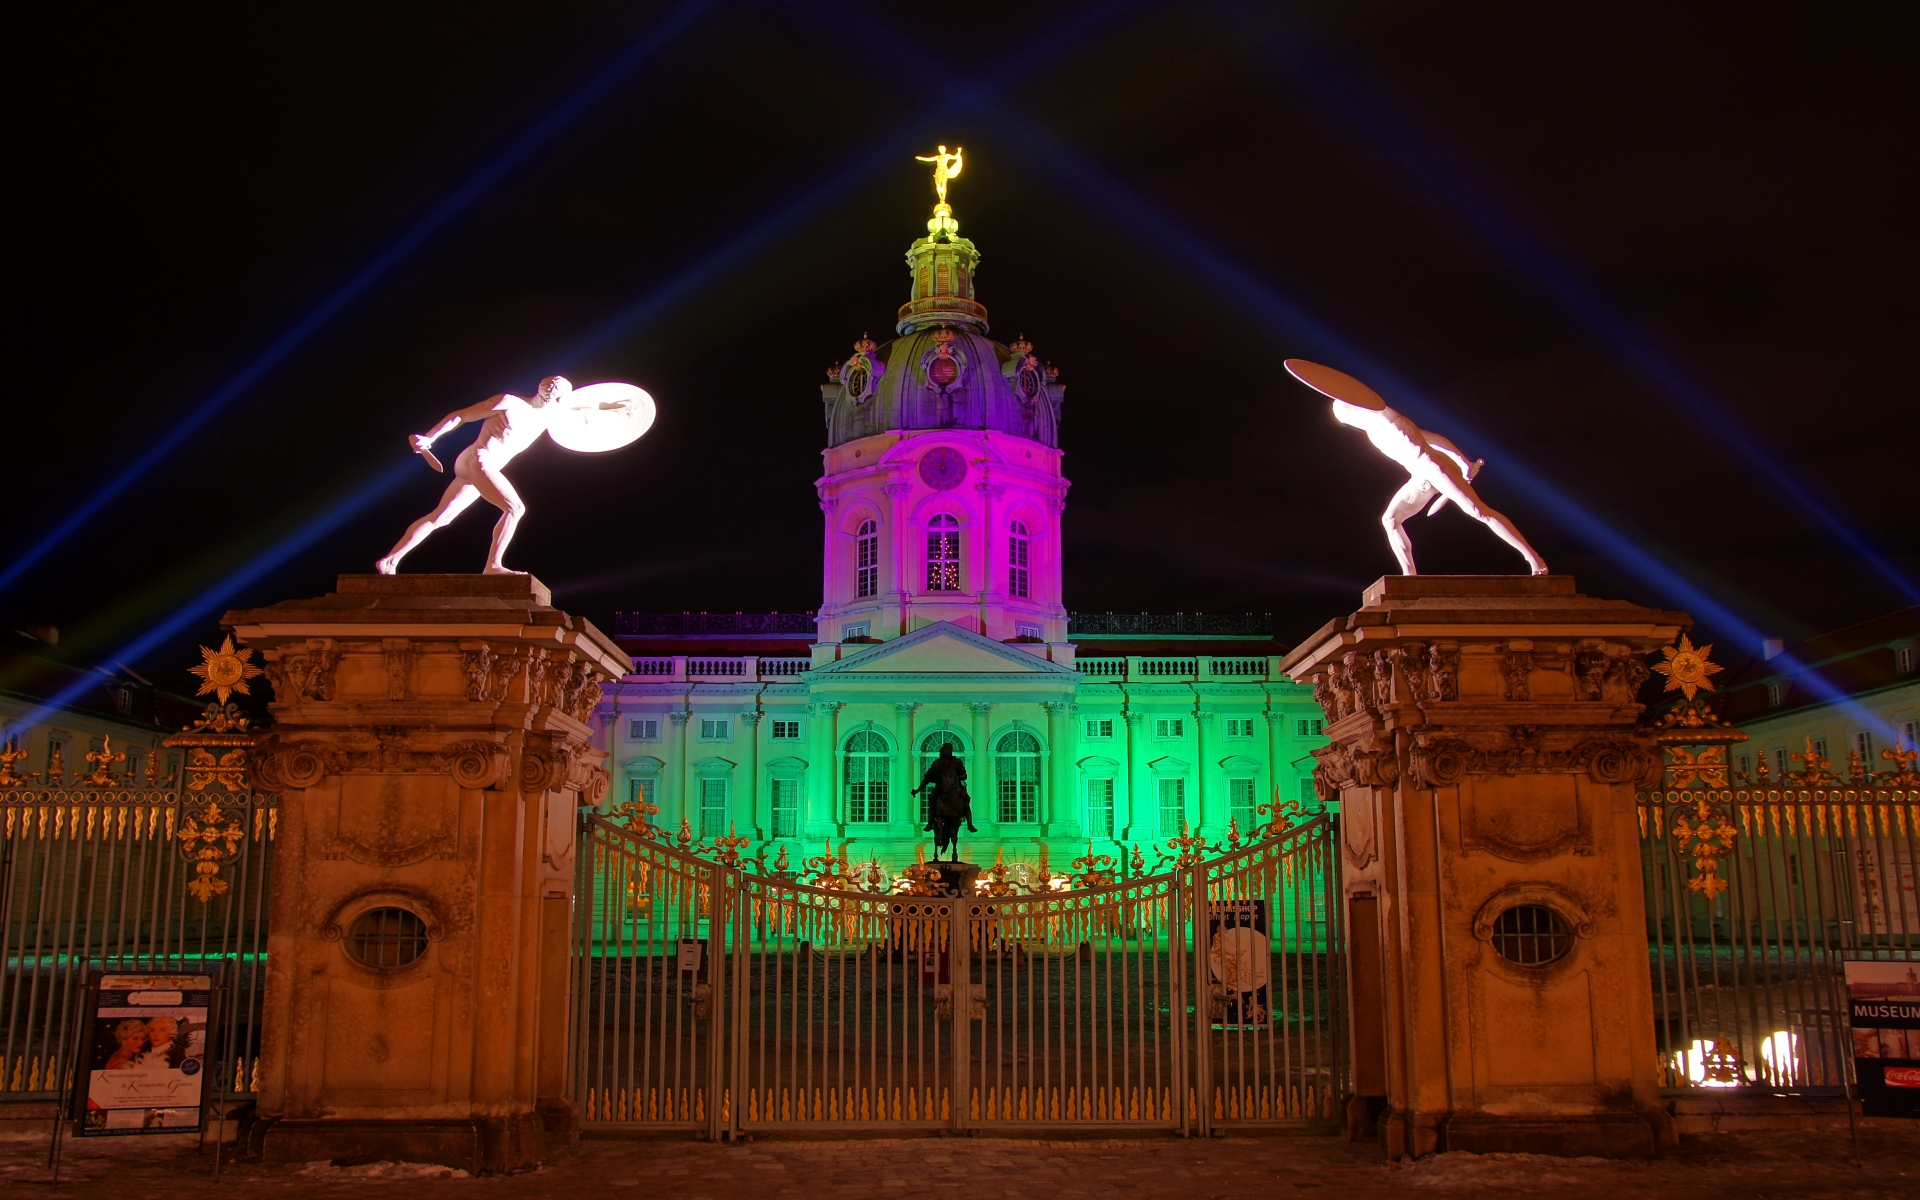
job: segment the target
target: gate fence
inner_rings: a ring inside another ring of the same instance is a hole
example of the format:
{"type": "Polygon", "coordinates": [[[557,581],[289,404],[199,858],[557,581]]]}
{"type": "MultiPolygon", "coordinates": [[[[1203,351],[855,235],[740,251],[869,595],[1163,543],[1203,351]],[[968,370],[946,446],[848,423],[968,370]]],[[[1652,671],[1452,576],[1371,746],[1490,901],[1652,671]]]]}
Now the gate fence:
{"type": "Polygon", "coordinates": [[[818,887],[695,856],[590,813],[582,815],[574,951],[576,977],[571,1090],[589,1126],[691,1128],[716,1136],[777,1129],[1088,1127],[1206,1131],[1220,1127],[1334,1122],[1347,1087],[1336,849],[1326,815],[1215,859],[1197,862],[1198,837],[1178,840],[1172,870],[1126,878],[1089,854],[1073,889],[1013,894],[999,871],[971,898],[861,891],[843,865],[818,887]]]}
{"type": "Polygon", "coordinates": [[[1774,785],[1765,778],[1730,788],[1723,747],[1676,755],[1665,782],[1688,784],[1640,794],[1638,809],[1647,906],[1654,1008],[1663,1086],[1679,1088],[1841,1089],[1849,1078],[1851,1050],[1842,960],[1920,961],[1920,903],[1915,890],[1916,849],[1920,849],[1920,779],[1911,778],[1911,763],[1877,781],[1856,768],[1851,786],[1829,774],[1822,760],[1774,785]]]}
{"type": "MultiPolygon", "coordinates": [[[[150,756],[143,781],[136,768],[121,772],[110,744],[89,757],[93,770],[63,781],[56,767],[47,787],[6,786],[0,793],[0,1098],[51,1099],[63,1089],[88,1027],[71,1028],[86,971],[227,973],[229,994],[209,1057],[230,1095],[250,1096],[257,1086],[272,852],[279,797],[251,790],[246,720],[222,704],[165,744],[187,749],[181,778],[161,778],[150,756]]],[[[24,784],[8,762],[0,785],[24,784]]]]}

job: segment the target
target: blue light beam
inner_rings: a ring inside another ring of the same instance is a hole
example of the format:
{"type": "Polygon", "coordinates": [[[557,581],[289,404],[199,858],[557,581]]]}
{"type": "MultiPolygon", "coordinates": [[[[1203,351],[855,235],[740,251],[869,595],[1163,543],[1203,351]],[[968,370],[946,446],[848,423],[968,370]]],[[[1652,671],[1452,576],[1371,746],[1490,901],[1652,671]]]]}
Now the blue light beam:
{"type": "MultiPolygon", "coordinates": [[[[356,486],[351,492],[286,536],[207,588],[106,658],[106,662],[137,662],[193,624],[203,620],[226,603],[231,595],[253,584],[335,530],[421,471],[418,463],[411,454],[356,486]]],[[[89,676],[65,687],[18,719],[19,727],[30,727],[73,704],[90,689],[101,685],[101,676],[89,676]]]]}
{"type": "Polygon", "coordinates": [[[1353,79],[1296,21],[1284,36],[1234,0],[1215,0],[1232,19],[1241,45],[1257,48],[1282,69],[1268,74],[1302,84],[1355,135],[1381,152],[1375,159],[1418,194],[1443,204],[1455,218],[1513,265],[1574,324],[1608,352],[1689,412],[1705,429],[1761,470],[1769,481],[1913,603],[1920,603],[1920,589],[1798,479],[1692,371],[1634,327],[1597,286],[1532,232],[1528,216],[1481,184],[1464,161],[1353,79]]]}
{"type": "Polygon", "coordinates": [[[0,573],[2,592],[157,464],[172,455],[195,431],[261,380],[345,310],[556,137],[579,120],[638,69],[696,24],[718,0],[688,0],[631,44],[443,200],[167,432],[0,573]]]}

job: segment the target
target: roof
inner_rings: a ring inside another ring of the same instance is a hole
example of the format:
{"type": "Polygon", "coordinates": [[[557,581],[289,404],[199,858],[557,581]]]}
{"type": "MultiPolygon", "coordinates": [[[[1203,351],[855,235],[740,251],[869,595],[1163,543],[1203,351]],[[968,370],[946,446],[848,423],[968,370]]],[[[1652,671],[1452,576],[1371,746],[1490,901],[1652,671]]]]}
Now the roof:
{"type": "Polygon", "coordinates": [[[62,706],[62,711],[80,713],[131,728],[172,732],[185,727],[204,709],[204,703],[157,686],[121,666],[89,667],[62,661],[58,650],[22,635],[0,637],[0,695],[35,707],[75,685],[84,685],[74,699],[62,706]]]}
{"type": "Polygon", "coordinates": [[[1771,659],[1755,655],[1733,665],[1718,681],[1724,720],[1736,725],[1831,701],[1831,695],[1816,692],[1804,679],[1810,671],[1844,695],[1857,696],[1906,682],[1920,681],[1920,676],[1910,668],[1904,675],[1897,670],[1896,649],[1920,645],[1920,604],[1816,636],[1789,647],[1771,659]],[[1767,684],[1782,684],[1780,703],[1771,704],[1767,684]]]}

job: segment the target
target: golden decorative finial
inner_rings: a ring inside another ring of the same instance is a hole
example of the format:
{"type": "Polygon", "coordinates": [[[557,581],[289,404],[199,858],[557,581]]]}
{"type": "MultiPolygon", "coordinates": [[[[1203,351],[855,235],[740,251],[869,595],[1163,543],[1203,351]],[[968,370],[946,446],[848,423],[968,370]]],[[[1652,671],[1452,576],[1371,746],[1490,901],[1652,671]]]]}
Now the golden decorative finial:
{"type": "Polygon", "coordinates": [[[1711,691],[1715,690],[1708,677],[1721,671],[1721,667],[1708,660],[1712,649],[1711,643],[1695,650],[1686,634],[1681,634],[1678,647],[1662,647],[1664,661],[1653,664],[1653,670],[1668,677],[1663,691],[1681,690],[1688,701],[1692,701],[1697,690],[1711,691]]]}
{"type": "Polygon", "coordinates": [[[962,148],[957,146],[950,154],[943,143],[938,148],[936,154],[931,156],[916,156],[916,161],[934,164],[934,186],[940,206],[946,205],[946,192],[948,181],[958,176],[962,169],[962,148]]]}
{"type": "Polygon", "coordinates": [[[232,693],[250,695],[246,681],[262,674],[262,668],[249,661],[255,652],[250,648],[237,651],[229,634],[218,652],[202,646],[203,663],[188,669],[191,673],[200,676],[204,681],[195,695],[203,695],[212,692],[216,694],[218,703],[225,705],[232,693]]]}
{"type": "Polygon", "coordinates": [[[38,773],[16,773],[14,769],[27,755],[27,750],[17,748],[13,737],[8,735],[4,750],[0,750],[0,786],[10,787],[21,786],[38,778],[38,773]]]}

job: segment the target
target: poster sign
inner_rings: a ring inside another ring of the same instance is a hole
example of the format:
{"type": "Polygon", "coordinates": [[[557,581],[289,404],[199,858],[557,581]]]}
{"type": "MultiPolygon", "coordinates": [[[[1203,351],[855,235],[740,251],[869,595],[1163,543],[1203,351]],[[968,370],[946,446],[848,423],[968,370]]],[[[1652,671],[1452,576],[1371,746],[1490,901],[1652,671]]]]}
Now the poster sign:
{"type": "Polygon", "coordinates": [[[79,1131],[82,1136],[197,1132],[203,1128],[207,1073],[206,1049],[215,980],[210,975],[106,974],[99,977],[90,1024],[84,1112],[79,1131]]]}
{"type": "Polygon", "coordinates": [[[1844,962],[1856,1072],[1864,1113],[1870,1116],[1920,1118],[1920,962],[1850,961],[1844,962]]]}
{"type": "Polygon", "coordinates": [[[1216,1003],[1213,1023],[1218,1028],[1267,1028],[1271,1020],[1270,994],[1271,960],[1269,905],[1268,900],[1241,900],[1209,903],[1209,958],[1212,981],[1224,994],[1224,1007],[1216,1003]]]}

